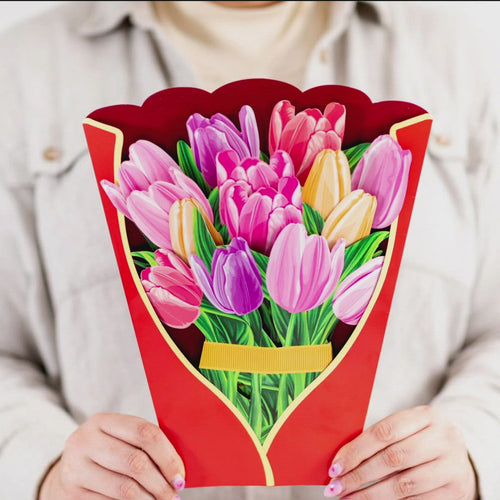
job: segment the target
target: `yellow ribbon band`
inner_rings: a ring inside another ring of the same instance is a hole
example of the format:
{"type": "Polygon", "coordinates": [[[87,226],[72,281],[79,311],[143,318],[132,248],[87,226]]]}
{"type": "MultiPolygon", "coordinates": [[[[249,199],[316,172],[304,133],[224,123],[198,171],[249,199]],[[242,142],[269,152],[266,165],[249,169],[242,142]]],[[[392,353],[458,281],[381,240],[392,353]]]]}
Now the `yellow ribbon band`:
{"type": "Polygon", "coordinates": [[[231,371],[250,373],[272,374],[289,373],[322,372],[333,359],[332,343],[314,345],[279,347],[263,347],[209,342],[205,341],[203,348],[199,368],[214,370],[231,371]]]}

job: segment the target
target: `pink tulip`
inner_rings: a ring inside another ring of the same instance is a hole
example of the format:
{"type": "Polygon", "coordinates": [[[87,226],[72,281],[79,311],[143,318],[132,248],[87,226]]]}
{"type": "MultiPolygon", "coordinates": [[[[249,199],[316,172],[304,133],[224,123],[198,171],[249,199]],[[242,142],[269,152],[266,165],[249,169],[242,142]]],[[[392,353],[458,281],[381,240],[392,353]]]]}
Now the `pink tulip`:
{"type": "Polygon", "coordinates": [[[341,282],[334,295],[332,303],[333,312],[341,321],[347,324],[354,325],[358,324],[368,305],[378,282],[384,260],[384,256],[379,256],[369,261],[350,274],[341,282]]]}
{"type": "MultiPolygon", "coordinates": [[[[247,158],[240,162],[238,155],[234,151],[228,150],[217,155],[217,175],[220,198],[220,213],[222,224],[228,224],[230,217],[228,210],[229,206],[232,206],[228,198],[228,193],[234,193],[234,188],[241,189],[245,191],[248,196],[262,188],[271,188],[277,191],[280,178],[289,178],[294,177],[294,167],[288,154],[282,151],[277,151],[271,156],[269,164],[256,158],[247,158]]],[[[301,208],[300,193],[297,189],[293,203],[301,208]]]]}
{"type": "Polygon", "coordinates": [[[352,175],[352,189],[361,189],[377,198],[377,206],[372,227],[378,229],[390,226],[400,213],[405,199],[412,156],[410,150],[403,150],[397,141],[389,135],[381,135],[375,139],[363,155],[352,175]]]}
{"type": "Polygon", "coordinates": [[[291,155],[297,176],[303,185],[316,157],[319,152],[325,149],[340,150],[345,128],[345,106],[332,102],[327,105],[323,113],[318,109],[314,108],[304,110],[295,115],[295,108],[287,99],[276,103],[271,115],[269,135],[269,149],[270,155],[279,148],[286,151],[291,155]]]}
{"type": "Polygon", "coordinates": [[[277,304],[291,313],[302,312],[312,309],[322,304],[332,295],[340,277],[343,268],[345,244],[344,240],[339,240],[330,252],[327,240],[317,234],[308,236],[305,227],[301,224],[289,224],[281,231],[272,248],[270,255],[267,269],[266,282],[270,295],[277,304]]]}
{"type": "Polygon", "coordinates": [[[155,258],[159,265],[144,269],[141,273],[141,280],[147,295],[160,320],[169,326],[176,328],[185,328],[192,324],[200,315],[200,309],[203,293],[195,280],[190,268],[178,257],[172,251],[158,250],[155,253],[155,258]]]}
{"type": "Polygon", "coordinates": [[[269,165],[259,160],[250,158],[240,162],[238,157],[234,152],[226,151],[218,155],[218,170],[221,221],[227,225],[229,234],[231,238],[239,236],[244,238],[252,249],[268,254],[275,239],[281,230],[288,224],[296,222],[302,222],[302,208],[301,189],[298,179],[293,176],[293,169],[289,154],[279,151],[274,153],[271,157],[269,165]]]}
{"type": "Polygon", "coordinates": [[[102,180],[101,184],[110,199],[118,210],[128,217],[129,215],[126,203],[127,197],[134,191],[146,191],[150,185],[157,181],[170,181],[171,177],[170,172],[172,168],[181,171],[180,168],[172,158],[162,149],[150,141],[144,140],[139,140],[129,146],[129,160],[122,162],[118,172],[118,180],[119,186],[106,180],[102,180]]]}
{"type": "Polygon", "coordinates": [[[210,204],[197,184],[182,172],[180,168],[169,155],[160,148],[149,141],[140,140],[129,147],[130,160],[122,163],[118,172],[119,186],[106,180],[101,181],[101,185],[116,209],[133,221],[146,237],[161,248],[171,249],[169,222],[169,210],[175,201],[186,198],[193,198],[198,201],[212,223],[213,215],[210,204]]]}

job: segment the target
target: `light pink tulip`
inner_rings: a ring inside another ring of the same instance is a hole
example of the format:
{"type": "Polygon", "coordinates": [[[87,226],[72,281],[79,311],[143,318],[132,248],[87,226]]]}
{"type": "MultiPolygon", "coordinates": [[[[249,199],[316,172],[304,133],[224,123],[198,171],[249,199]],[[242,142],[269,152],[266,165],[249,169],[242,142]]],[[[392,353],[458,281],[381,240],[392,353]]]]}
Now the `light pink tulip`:
{"type": "Polygon", "coordinates": [[[119,169],[118,174],[119,186],[106,180],[101,181],[101,185],[116,209],[134,222],[147,238],[160,247],[171,249],[169,222],[169,209],[175,201],[186,198],[194,198],[199,202],[208,218],[213,222],[213,214],[210,204],[197,184],[182,172],[180,168],[170,156],[159,147],[148,141],[140,140],[129,147],[130,160],[123,162],[119,169]]]}
{"type": "Polygon", "coordinates": [[[345,240],[340,239],[330,252],[326,238],[318,235],[308,235],[305,227],[301,224],[289,224],[279,234],[272,248],[269,259],[266,278],[267,287],[272,298],[279,306],[292,313],[303,312],[317,307],[323,303],[332,295],[340,277],[344,263],[345,240]]]}
{"type": "Polygon", "coordinates": [[[403,150],[397,141],[389,135],[378,136],[364,153],[353,173],[351,182],[353,189],[361,189],[377,198],[377,206],[372,227],[378,229],[390,226],[400,213],[405,199],[412,156],[410,150],[403,150]]]}
{"type": "Polygon", "coordinates": [[[327,105],[323,113],[319,109],[313,108],[307,109],[295,114],[295,108],[287,99],[276,103],[271,115],[269,135],[269,151],[271,155],[278,149],[286,150],[290,155],[294,164],[296,174],[302,184],[304,184],[316,156],[319,152],[325,149],[340,150],[345,128],[345,107],[338,103],[332,102],[327,105]]]}
{"type": "Polygon", "coordinates": [[[368,305],[378,282],[384,260],[384,256],[379,256],[369,261],[350,274],[341,282],[334,295],[332,303],[333,312],[341,321],[347,324],[354,325],[358,324],[368,305]]]}
{"type": "Polygon", "coordinates": [[[141,273],[141,280],[147,295],[160,320],[169,326],[176,328],[185,328],[192,324],[200,315],[200,309],[203,293],[196,282],[190,269],[184,262],[171,251],[157,250],[155,254],[155,258],[159,265],[144,269],[141,273]]]}

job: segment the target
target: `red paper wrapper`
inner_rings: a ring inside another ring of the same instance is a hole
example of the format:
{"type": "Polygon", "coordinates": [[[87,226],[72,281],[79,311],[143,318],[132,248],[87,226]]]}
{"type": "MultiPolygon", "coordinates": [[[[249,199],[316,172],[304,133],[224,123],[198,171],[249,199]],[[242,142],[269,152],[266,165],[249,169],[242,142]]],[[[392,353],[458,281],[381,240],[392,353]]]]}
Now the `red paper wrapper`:
{"type": "Polygon", "coordinates": [[[194,88],[172,88],[153,94],[142,106],[120,105],[99,109],[90,114],[83,124],[121,277],[159,424],[186,464],[186,487],[229,485],[317,485],[328,483],[328,468],[337,450],[362,431],[384,335],[432,120],[425,110],[411,103],[392,101],[374,103],[361,91],[343,86],[321,86],[303,92],[288,84],[272,80],[259,79],[234,82],[210,93],[194,88]],[[226,397],[200,374],[196,368],[204,338],[195,327],[183,330],[166,329],[155,313],[144,291],[130,253],[142,239],[135,226],[118,213],[100,186],[100,181],[104,179],[114,182],[121,162],[126,159],[129,145],[140,139],[153,141],[176,159],[176,144],[179,139],[187,140],[186,119],[195,112],[209,117],[219,111],[236,123],[238,112],[245,103],[255,110],[262,145],[267,143],[269,120],[274,104],[285,99],[293,103],[298,111],[313,107],[322,109],[330,102],[335,101],[346,106],[346,128],[342,148],[374,140],[378,135],[390,133],[403,148],[412,151],[412,161],[406,197],[399,218],[391,225],[384,265],[376,290],[362,319],[354,329],[346,330],[344,340],[337,334],[338,353],[324,371],[294,400],[277,421],[263,444],[259,442],[248,423],[226,397]]]}

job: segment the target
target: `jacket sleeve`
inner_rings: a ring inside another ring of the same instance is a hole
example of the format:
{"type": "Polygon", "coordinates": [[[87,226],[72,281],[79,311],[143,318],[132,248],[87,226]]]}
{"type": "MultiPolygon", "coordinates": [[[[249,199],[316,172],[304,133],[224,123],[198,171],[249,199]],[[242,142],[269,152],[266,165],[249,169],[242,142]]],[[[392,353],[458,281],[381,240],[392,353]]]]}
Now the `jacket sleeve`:
{"type": "Polygon", "coordinates": [[[500,477],[497,470],[500,459],[500,250],[500,161],[499,107],[495,97],[498,88],[490,73],[487,77],[491,84],[477,91],[476,95],[482,96],[482,104],[477,104],[474,111],[476,118],[470,121],[472,131],[469,147],[470,153],[469,164],[471,196],[475,199],[477,228],[476,235],[478,251],[476,282],[470,300],[469,326],[466,342],[450,363],[445,384],[432,403],[448,414],[464,434],[470,455],[478,474],[481,499],[490,500],[497,498],[500,487],[500,477]],[[489,95],[485,90],[488,86],[493,90],[489,95]]]}
{"type": "Polygon", "coordinates": [[[36,195],[34,180],[30,178],[26,151],[29,120],[23,111],[21,92],[17,84],[14,70],[10,72],[8,62],[14,58],[5,53],[13,47],[2,42],[0,49],[2,68],[0,79],[0,101],[2,112],[0,123],[0,391],[0,498],[26,500],[36,498],[40,481],[49,467],[62,451],[67,436],[76,428],[76,424],[65,410],[59,390],[58,369],[58,358],[51,305],[37,240],[36,195]]]}

